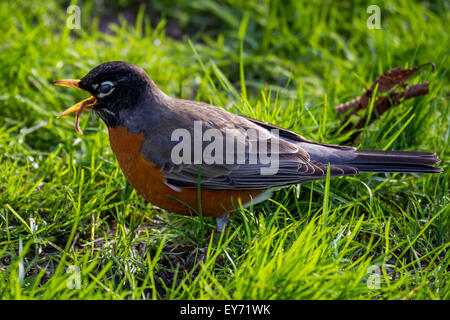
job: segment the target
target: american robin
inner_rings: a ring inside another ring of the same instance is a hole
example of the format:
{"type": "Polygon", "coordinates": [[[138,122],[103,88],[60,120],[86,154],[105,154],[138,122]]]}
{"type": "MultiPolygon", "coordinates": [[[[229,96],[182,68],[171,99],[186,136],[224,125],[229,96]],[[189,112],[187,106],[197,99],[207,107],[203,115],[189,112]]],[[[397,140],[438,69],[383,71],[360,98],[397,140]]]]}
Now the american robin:
{"type": "Polygon", "coordinates": [[[169,211],[181,214],[199,213],[218,218],[218,228],[220,232],[228,221],[230,215],[241,203],[244,207],[268,199],[273,190],[286,186],[326,178],[328,169],[331,177],[370,172],[440,173],[443,169],[432,166],[439,162],[437,154],[427,152],[358,150],[352,147],[313,142],[294,132],[266,122],[230,113],[223,109],[205,103],[172,98],[161,91],[143,69],[127,62],[116,61],[102,64],[93,69],[80,80],[58,80],[54,84],[88,91],[92,96],[71,107],[59,115],[60,117],[76,112],[76,130],[81,133],[78,123],[81,114],[86,108],[98,115],[107,124],[111,147],[125,176],[138,193],[151,203],[169,211]],[[193,141],[180,141],[189,138],[193,141]]]}

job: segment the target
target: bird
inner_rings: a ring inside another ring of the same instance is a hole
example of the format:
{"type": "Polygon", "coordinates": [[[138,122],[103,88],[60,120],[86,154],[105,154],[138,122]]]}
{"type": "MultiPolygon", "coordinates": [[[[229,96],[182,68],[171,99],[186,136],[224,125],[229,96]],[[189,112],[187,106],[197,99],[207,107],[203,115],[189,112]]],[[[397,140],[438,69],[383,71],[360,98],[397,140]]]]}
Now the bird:
{"type": "Polygon", "coordinates": [[[331,177],[345,176],[367,172],[439,173],[443,170],[435,166],[440,160],[435,153],[415,151],[396,151],[360,150],[350,146],[314,142],[297,133],[271,123],[232,113],[222,108],[202,102],[175,98],[165,95],[142,68],[126,61],[110,61],[97,66],[79,80],[69,79],[54,81],[54,85],[70,87],[88,92],[91,96],[62,112],[58,117],[76,113],[75,129],[81,134],[79,119],[82,112],[87,109],[99,116],[107,126],[110,144],[124,175],[136,191],[151,204],[168,211],[184,215],[200,215],[217,218],[217,232],[221,232],[229,225],[230,217],[239,207],[246,207],[269,199],[274,191],[284,187],[326,178],[328,172],[331,177]]]}

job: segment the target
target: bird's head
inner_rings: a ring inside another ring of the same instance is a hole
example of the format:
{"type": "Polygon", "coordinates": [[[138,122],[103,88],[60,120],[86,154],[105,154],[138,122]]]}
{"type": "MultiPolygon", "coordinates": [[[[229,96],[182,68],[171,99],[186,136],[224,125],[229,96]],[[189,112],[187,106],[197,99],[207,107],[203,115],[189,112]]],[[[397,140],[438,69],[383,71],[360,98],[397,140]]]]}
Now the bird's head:
{"type": "Polygon", "coordinates": [[[78,103],[61,113],[58,117],[60,117],[77,112],[76,129],[81,134],[78,124],[80,114],[85,110],[89,110],[94,112],[102,118],[108,127],[114,127],[120,125],[120,111],[134,107],[143,99],[151,99],[153,94],[160,92],[156,86],[143,69],[127,62],[119,61],[115,61],[102,64],[96,67],[80,80],[67,79],[55,81],[53,85],[65,86],[85,91],[91,94],[92,96],[78,103]]]}

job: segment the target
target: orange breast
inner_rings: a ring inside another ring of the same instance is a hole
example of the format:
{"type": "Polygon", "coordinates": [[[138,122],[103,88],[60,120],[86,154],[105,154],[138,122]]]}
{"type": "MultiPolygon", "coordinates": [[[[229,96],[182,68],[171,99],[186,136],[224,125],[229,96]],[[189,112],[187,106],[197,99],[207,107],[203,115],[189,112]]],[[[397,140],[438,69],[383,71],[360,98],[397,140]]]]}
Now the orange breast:
{"type": "MultiPolygon", "coordinates": [[[[169,187],[165,183],[165,179],[161,171],[152,163],[146,160],[141,152],[141,148],[144,138],[144,134],[134,134],[128,131],[126,127],[121,127],[117,128],[109,128],[109,135],[111,147],[116,156],[120,166],[125,176],[138,193],[151,203],[159,207],[175,213],[183,214],[187,215],[194,214],[185,203],[198,211],[198,198],[197,189],[193,188],[187,188],[176,191],[169,187]]],[[[201,203],[202,215],[206,216],[219,217],[234,210],[239,204],[238,198],[243,204],[250,201],[263,192],[263,190],[227,190],[223,191],[207,190],[201,190],[200,194],[201,198],[201,203]]]]}

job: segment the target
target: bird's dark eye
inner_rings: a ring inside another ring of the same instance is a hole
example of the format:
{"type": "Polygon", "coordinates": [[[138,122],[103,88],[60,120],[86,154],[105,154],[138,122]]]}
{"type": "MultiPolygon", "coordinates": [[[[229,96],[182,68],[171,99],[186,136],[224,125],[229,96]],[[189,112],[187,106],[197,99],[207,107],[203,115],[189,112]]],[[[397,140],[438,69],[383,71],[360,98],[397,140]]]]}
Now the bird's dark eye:
{"type": "Polygon", "coordinates": [[[101,83],[99,88],[99,92],[104,95],[106,95],[110,93],[114,88],[114,87],[113,83],[112,83],[108,81],[101,83]]]}

